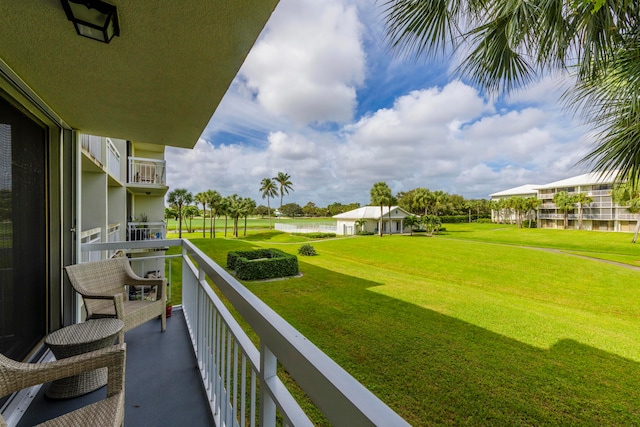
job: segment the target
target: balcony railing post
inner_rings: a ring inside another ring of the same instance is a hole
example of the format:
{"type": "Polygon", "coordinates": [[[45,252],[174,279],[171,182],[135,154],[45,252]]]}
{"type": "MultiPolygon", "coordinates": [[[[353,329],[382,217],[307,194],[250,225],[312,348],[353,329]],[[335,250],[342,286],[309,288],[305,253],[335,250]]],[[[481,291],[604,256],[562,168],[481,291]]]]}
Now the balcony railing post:
{"type": "Polygon", "coordinates": [[[274,426],[276,419],[276,406],[274,401],[268,391],[267,383],[269,379],[277,375],[277,358],[264,343],[261,343],[260,360],[260,371],[259,375],[260,383],[260,393],[259,412],[260,426],[267,427],[274,426]]]}

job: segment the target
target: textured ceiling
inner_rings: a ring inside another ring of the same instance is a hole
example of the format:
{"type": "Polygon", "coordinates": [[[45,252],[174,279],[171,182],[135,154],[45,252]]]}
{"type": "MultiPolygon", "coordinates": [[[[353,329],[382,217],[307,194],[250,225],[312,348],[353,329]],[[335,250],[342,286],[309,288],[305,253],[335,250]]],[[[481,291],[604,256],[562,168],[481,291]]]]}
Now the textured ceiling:
{"type": "Polygon", "coordinates": [[[109,44],[100,43],[77,35],[71,22],[67,20],[59,0],[0,0],[0,58],[71,127],[82,132],[142,142],[191,148],[197,141],[279,0],[160,0],[111,0],[107,2],[117,5],[121,31],[109,44]]]}

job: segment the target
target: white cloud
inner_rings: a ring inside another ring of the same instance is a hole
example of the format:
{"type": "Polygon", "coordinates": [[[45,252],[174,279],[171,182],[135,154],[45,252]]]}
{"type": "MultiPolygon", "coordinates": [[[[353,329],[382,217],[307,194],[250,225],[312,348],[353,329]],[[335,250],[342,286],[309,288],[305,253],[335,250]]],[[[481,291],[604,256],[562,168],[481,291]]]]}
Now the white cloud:
{"type": "Polygon", "coordinates": [[[357,13],[356,7],[337,0],[326,0],[321,2],[310,0],[281,1],[269,22],[263,36],[254,47],[241,70],[241,74],[246,78],[247,86],[256,92],[258,102],[270,113],[288,117],[301,126],[314,122],[334,122],[345,123],[351,120],[356,103],[356,87],[364,82],[365,56],[360,40],[362,28],[357,13]]]}

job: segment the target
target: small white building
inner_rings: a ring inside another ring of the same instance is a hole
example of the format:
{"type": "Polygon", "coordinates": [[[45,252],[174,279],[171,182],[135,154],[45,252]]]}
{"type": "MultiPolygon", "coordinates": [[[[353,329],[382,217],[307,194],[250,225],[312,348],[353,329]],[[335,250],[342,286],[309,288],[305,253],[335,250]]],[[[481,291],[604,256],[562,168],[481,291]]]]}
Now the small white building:
{"type": "MultiPolygon", "coordinates": [[[[333,216],[337,221],[336,235],[353,235],[360,231],[379,233],[380,219],[381,210],[379,206],[366,206],[333,216]],[[357,225],[357,221],[362,220],[366,220],[362,226],[357,225]]],[[[389,220],[389,207],[382,207],[382,232],[388,234],[390,229],[392,234],[399,234],[409,232],[409,227],[405,227],[403,223],[404,219],[412,214],[397,206],[391,206],[391,220],[389,220]]]]}

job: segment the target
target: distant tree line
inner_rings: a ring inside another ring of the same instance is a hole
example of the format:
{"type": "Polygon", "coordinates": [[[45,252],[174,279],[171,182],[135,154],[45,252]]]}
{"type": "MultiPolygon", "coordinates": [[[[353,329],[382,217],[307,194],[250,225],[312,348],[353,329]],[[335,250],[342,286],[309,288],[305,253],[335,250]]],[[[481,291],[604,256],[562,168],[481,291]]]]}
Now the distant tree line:
{"type": "Polygon", "coordinates": [[[394,198],[399,206],[407,211],[416,215],[434,215],[438,217],[447,216],[460,216],[464,215],[468,216],[470,221],[479,218],[486,218],[491,216],[491,211],[489,200],[485,199],[466,199],[462,196],[457,194],[452,194],[439,190],[432,191],[427,188],[420,188],[422,187],[403,192],[399,192],[394,198]]]}
{"type": "MultiPolygon", "coordinates": [[[[284,204],[282,198],[294,189],[290,174],[280,172],[274,177],[266,177],[261,180],[259,190],[263,199],[267,200],[267,206],[259,205],[252,199],[240,197],[236,194],[224,197],[217,191],[212,189],[194,195],[184,188],[174,190],[169,193],[167,199],[169,207],[165,209],[166,219],[174,218],[178,221],[179,236],[182,236],[183,223],[187,228],[188,232],[192,232],[192,223],[193,217],[204,217],[203,237],[206,237],[206,224],[208,219],[209,237],[215,238],[216,228],[216,220],[224,218],[224,236],[231,221],[232,234],[237,237],[242,224],[246,236],[246,221],[249,216],[269,217],[271,229],[271,217],[276,215],[290,217],[329,217],[362,207],[358,202],[345,204],[334,202],[325,207],[317,206],[312,200],[303,206],[293,203],[284,204]],[[280,206],[277,210],[271,207],[271,198],[280,197],[280,206]]],[[[420,188],[398,193],[395,197],[386,183],[375,183],[382,185],[377,190],[383,191],[375,197],[371,198],[372,204],[377,206],[381,202],[388,206],[397,205],[415,215],[428,217],[457,216],[466,216],[470,222],[482,217],[490,217],[490,209],[488,199],[466,199],[460,195],[420,188]]],[[[431,219],[433,223],[442,221],[431,219]]]]}

